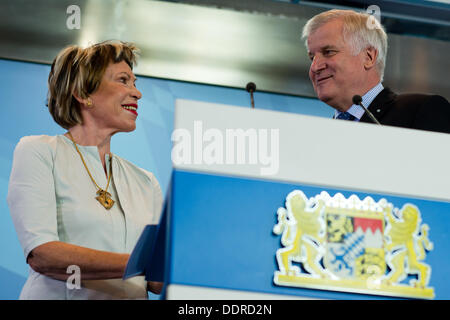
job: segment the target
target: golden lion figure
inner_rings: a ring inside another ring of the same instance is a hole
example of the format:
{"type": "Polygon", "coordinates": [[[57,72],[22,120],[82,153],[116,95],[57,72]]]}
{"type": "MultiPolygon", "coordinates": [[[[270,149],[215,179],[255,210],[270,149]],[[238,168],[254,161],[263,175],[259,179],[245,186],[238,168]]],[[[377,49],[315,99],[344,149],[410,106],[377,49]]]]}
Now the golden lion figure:
{"type": "Polygon", "coordinates": [[[307,199],[301,190],[290,194],[287,198],[286,205],[287,210],[281,207],[277,212],[278,218],[278,223],[273,227],[273,232],[278,235],[282,233],[281,242],[284,248],[277,250],[276,254],[280,272],[286,275],[298,275],[300,272],[298,267],[292,266],[292,261],[301,262],[304,268],[312,275],[324,277],[326,276],[325,270],[320,266],[319,262],[324,253],[324,248],[320,245],[324,240],[324,226],[321,225],[320,214],[324,204],[320,199],[314,207],[307,206],[307,199]]]}
{"type": "Polygon", "coordinates": [[[418,279],[411,282],[417,287],[424,288],[428,284],[430,276],[430,267],[424,263],[418,261],[425,259],[425,249],[432,250],[433,245],[428,238],[428,226],[424,224],[420,229],[420,236],[418,236],[421,219],[419,210],[414,205],[406,204],[400,212],[400,218],[397,218],[392,214],[391,210],[387,212],[387,216],[390,226],[386,231],[386,235],[390,238],[390,242],[388,242],[386,247],[387,257],[387,262],[392,271],[386,276],[386,281],[392,284],[403,280],[409,274],[418,274],[418,279]]]}

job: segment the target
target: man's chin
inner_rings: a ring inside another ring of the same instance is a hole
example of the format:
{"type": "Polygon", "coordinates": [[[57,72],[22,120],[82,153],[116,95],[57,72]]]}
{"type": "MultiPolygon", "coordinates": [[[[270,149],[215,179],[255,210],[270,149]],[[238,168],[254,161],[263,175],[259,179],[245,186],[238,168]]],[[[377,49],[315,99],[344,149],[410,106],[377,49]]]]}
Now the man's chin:
{"type": "Polygon", "coordinates": [[[335,96],[324,96],[326,95],[318,97],[320,101],[322,101],[323,102],[329,106],[342,112],[341,108],[342,106],[336,101],[335,96]]]}
{"type": "Polygon", "coordinates": [[[330,102],[331,100],[332,102],[333,96],[324,92],[318,92],[317,95],[318,99],[323,102],[326,103],[330,102]]]}

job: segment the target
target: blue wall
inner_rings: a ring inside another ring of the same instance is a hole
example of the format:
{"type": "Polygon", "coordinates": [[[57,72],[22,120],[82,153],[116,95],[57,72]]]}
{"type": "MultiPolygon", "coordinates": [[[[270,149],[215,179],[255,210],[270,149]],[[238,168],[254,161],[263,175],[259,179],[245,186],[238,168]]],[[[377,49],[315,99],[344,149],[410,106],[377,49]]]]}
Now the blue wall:
{"type": "MultiPolygon", "coordinates": [[[[47,92],[47,79],[50,67],[45,65],[4,60],[0,60],[0,96],[3,104],[0,110],[0,115],[3,124],[0,128],[0,200],[0,291],[0,299],[17,299],[28,274],[28,267],[25,262],[22,249],[18,241],[6,201],[7,191],[13,152],[16,144],[22,136],[43,134],[50,135],[62,134],[66,131],[54,123],[45,105],[47,92]]],[[[250,101],[248,93],[244,90],[141,77],[136,85],[143,94],[140,104],[137,128],[133,133],[115,135],[112,144],[112,152],[131,161],[137,165],[153,172],[159,180],[164,192],[166,192],[171,172],[171,142],[170,138],[173,126],[174,101],[178,98],[249,107],[250,101]]],[[[331,117],[333,113],[332,109],[316,99],[305,98],[258,92],[255,95],[255,103],[257,108],[327,117],[331,117]]]]}

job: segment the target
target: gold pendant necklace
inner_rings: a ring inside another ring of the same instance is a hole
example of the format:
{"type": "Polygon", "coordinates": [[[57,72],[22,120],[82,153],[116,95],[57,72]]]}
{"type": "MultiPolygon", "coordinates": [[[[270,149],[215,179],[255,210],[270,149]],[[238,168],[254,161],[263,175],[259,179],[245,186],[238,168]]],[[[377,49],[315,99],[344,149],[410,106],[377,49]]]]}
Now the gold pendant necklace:
{"type": "Polygon", "coordinates": [[[93,183],[94,183],[98,190],[96,194],[97,195],[96,199],[105,209],[109,210],[114,205],[115,201],[111,198],[111,193],[107,192],[110,182],[112,175],[112,158],[110,159],[109,174],[107,185],[104,191],[101,187],[99,187],[93,178],[85,162],[83,157],[76,144],[70,132],[68,132],[69,135],[82,161],[85,168],[86,168],[87,172],[93,183]]]}

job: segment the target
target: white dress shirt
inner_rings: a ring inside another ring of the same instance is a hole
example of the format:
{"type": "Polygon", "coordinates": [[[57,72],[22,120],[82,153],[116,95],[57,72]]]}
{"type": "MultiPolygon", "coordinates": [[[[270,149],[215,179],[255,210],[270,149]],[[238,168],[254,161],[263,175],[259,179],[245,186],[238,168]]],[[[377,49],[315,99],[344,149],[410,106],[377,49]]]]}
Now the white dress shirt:
{"type": "MultiPolygon", "coordinates": [[[[384,88],[381,82],[380,82],[366,93],[362,98],[362,104],[368,109],[370,105],[376,97],[384,88]]],[[[352,121],[360,121],[365,112],[365,111],[361,106],[353,104],[346,112],[347,112],[356,118],[352,121]]],[[[335,113],[334,118],[337,118],[341,112],[335,109],[335,113]]]]}
{"type": "MultiPolygon", "coordinates": [[[[115,155],[106,155],[107,169],[112,160],[112,178],[108,190],[116,204],[108,211],[95,199],[97,189],[90,178],[71,140],[63,135],[55,136],[42,136],[23,137],[16,146],[10,179],[7,200],[16,230],[26,259],[31,251],[38,246],[51,241],[59,241],[98,250],[120,253],[131,253],[145,225],[159,223],[163,199],[159,184],[154,175],[115,155]]],[[[143,276],[124,281],[120,279],[102,280],[82,280],[80,289],[69,289],[65,281],[59,281],[36,272],[30,268],[30,274],[21,293],[20,299],[147,299],[147,284],[143,276]]],[[[106,188],[107,178],[96,146],[83,146],[77,145],[96,183],[102,188],[106,188]]]]}

